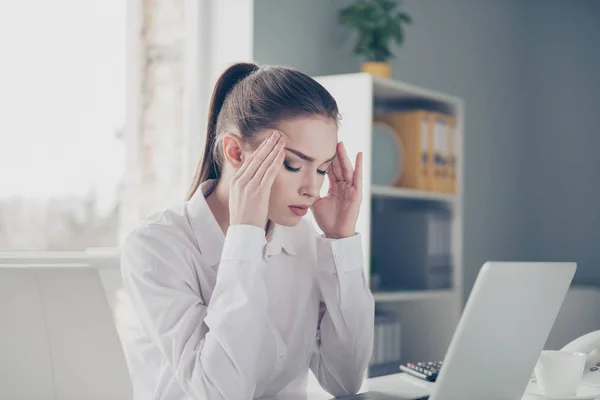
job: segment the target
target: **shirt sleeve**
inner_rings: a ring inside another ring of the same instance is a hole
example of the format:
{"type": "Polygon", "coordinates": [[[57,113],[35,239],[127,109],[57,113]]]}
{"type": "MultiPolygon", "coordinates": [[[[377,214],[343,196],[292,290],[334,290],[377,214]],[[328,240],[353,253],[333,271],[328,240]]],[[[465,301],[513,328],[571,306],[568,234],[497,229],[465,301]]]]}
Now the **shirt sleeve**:
{"type": "Polygon", "coordinates": [[[251,399],[255,390],[255,371],[260,348],[257,344],[264,335],[267,315],[267,295],[261,272],[265,239],[264,230],[250,225],[235,225],[228,229],[218,271],[216,284],[209,304],[205,303],[195,289],[198,285],[190,281],[194,276],[190,251],[182,247],[175,249],[172,240],[168,243],[159,239],[151,232],[134,232],[128,239],[123,247],[122,265],[125,288],[141,321],[142,325],[161,352],[183,391],[193,400],[208,399],[251,399]]]}
{"type": "Polygon", "coordinates": [[[317,238],[317,278],[322,297],[320,319],[317,340],[317,351],[312,357],[310,367],[323,388],[335,396],[345,396],[357,393],[360,389],[372,354],[374,321],[374,299],[368,287],[365,275],[360,233],[351,237],[340,239],[317,238]]]}

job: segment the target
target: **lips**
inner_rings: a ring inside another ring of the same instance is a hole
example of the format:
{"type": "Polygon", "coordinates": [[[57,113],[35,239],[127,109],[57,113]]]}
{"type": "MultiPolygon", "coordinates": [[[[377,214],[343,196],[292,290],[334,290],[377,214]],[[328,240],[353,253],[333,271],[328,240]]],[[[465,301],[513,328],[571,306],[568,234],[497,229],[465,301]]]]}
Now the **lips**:
{"type": "Polygon", "coordinates": [[[308,212],[309,206],[305,205],[294,205],[289,207],[291,211],[291,212],[297,216],[304,216],[308,212]]]}

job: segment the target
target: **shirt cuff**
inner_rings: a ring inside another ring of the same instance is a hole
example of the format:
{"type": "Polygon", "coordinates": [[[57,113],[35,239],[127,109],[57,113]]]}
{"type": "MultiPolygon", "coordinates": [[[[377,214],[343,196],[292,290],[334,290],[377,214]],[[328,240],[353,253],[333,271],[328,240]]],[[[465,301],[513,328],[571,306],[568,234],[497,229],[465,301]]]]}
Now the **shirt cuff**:
{"type": "Polygon", "coordinates": [[[257,226],[251,225],[243,225],[233,225],[228,228],[223,247],[221,259],[228,259],[247,260],[253,263],[260,263],[263,257],[263,253],[266,242],[265,231],[257,226]]]}
{"type": "Polygon", "coordinates": [[[361,235],[358,233],[350,237],[339,239],[332,239],[321,236],[317,238],[317,251],[318,265],[319,269],[332,273],[340,273],[356,270],[362,270],[364,266],[361,235]]]}

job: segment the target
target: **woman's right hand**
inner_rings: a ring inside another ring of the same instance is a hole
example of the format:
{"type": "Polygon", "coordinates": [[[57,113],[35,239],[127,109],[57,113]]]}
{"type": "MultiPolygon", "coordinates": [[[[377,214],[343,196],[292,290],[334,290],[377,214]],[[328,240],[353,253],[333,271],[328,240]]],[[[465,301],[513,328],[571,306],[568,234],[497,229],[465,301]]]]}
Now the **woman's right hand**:
{"type": "Polygon", "coordinates": [[[229,208],[230,214],[230,225],[246,224],[256,226],[262,229],[266,229],[271,188],[278,171],[283,162],[285,154],[283,150],[285,140],[278,131],[274,131],[269,138],[263,141],[260,145],[248,158],[238,170],[230,182],[229,208]]]}

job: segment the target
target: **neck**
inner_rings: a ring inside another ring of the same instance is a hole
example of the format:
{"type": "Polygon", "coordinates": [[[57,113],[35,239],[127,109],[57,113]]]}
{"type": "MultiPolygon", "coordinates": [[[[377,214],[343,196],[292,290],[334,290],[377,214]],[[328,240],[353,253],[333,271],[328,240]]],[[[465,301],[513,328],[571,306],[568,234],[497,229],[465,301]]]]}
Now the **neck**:
{"type": "Polygon", "coordinates": [[[228,182],[224,182],[224,179],[219,179],[216,186],[210,195],[206,199],[208,205],[222,231],[226,233],[230,224],[229,205],[229,187],[228,182]]]}

